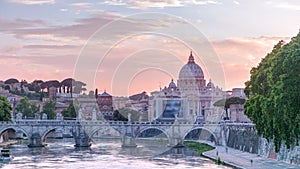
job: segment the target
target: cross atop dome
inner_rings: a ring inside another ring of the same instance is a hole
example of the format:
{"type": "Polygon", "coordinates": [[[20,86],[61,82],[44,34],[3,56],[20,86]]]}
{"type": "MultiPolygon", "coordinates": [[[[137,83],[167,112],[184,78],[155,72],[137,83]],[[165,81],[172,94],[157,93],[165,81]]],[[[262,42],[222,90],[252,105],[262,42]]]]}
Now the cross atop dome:
{"type": "Polygon", "coordinates": [[[189,58],[188,63],[195,63],[194,60],[194,58],[192,54],[192,50],[191,49],[189,58]]]}

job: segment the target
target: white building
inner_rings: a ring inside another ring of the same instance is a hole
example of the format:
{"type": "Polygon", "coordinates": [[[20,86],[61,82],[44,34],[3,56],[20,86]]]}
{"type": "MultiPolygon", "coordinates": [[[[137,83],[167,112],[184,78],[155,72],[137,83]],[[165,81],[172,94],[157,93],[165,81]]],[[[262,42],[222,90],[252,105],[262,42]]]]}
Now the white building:
{"type": "Polygon", "coordinates": [[[187,112],[187,98],[182,98],[180,92],[179,87],[178,89],[176,85],[173,81],[173,80],[169,83],[169,87],[165,87],[159,91],[157,91],[151,92],[151,97],[149,103],[149,110],[148,119],[151,121],[155,119],[157,119],[165,121],[171,121],[175,119],[175,118],[182,119],[188,119],[187,114],[183,112],[187,112]]]}
{"type": "Polygon", "coordinates": [[[179,73],[179,78],[176,85],[173,80],[170,82],[169,86],[164,88],[159,91],[152,92],[151,95],[149,118],[151,120],[158,118],[167,120],[172,118],[176,118],[183,120],[204,121],[202,120],[215,122],[220,121],[222,114],[222,110],[219,108],[213,107],[213,103],[218,100],[222,99],[226,97],[226,92],[220,88],[216,86],[210,81],[206,85],[206,80],[204,77],[203,71],[199,65],[195,63],[194,58],[192,52],[191,52],[187,63],[181,69],[179,73]]]}

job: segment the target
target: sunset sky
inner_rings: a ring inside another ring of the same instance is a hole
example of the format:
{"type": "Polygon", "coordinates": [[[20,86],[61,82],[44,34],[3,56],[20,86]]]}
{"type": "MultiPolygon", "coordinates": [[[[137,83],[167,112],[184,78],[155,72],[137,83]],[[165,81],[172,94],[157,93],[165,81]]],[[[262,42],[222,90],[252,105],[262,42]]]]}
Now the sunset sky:
{"type": "Polygon", "coordinates": [[[289,41],[291,37],[296,36],[300,28],[300,0],[233,0],[127,0],[99,1],[55,0],[2,0],[0,4],[0,80],[5,80],[9,78],[25,79],[30,82],[36,79],[47,80],[56,79],[60,81],[71,76],[87,83],[89,90],[98,88],[100,92],[105,90],[114,95],[127,95],[144,91],[152,91],[169,84],[172,78],[176,82],[180,69],[187,61],[190,51],[192,50],[197,63],[202,67],[207,81],[210,79],[225,90],[229,90],[235,87],[244,87],[244,83],[249,77],[250,69],[258,64],[279,40],[289,41]]]}

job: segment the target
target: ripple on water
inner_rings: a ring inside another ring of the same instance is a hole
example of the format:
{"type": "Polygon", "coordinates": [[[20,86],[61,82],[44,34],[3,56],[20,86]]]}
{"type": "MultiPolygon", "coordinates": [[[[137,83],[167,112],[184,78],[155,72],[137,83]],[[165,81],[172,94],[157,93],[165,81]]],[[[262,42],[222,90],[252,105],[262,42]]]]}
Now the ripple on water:
{"type": "Polygon", "coordinates": [[[75,148],[72,142],[60,144],[54,143],[56,144],[49,143],[46,148],[29,149],[29,148],[21,146],[13,147],[11,150],[15,157],[14,160],[7,164],[0,164],[0,167],[6,169],[51,169],[55,168],[64,169],[79,169],[86,168],[90,169],[107,168],[117,169],[121,168],[146,169],[154,169],[172,168],[176,169],[189,168],[199,168],[203,169],[222,168],[229,168],[227,167],[215,165],[213,161],[200,157],[189,157],[179,158],[175,156],[167,155],[159,155],[153,156],[153,151],[160,148],[159,147],[144,145],[140,146],[135,149],[122,149],[119,141],[109,141],[95,144],[90,148],[80,149],[75,148]],[[154,150],[150,149],[154,147],[154,150]]]}

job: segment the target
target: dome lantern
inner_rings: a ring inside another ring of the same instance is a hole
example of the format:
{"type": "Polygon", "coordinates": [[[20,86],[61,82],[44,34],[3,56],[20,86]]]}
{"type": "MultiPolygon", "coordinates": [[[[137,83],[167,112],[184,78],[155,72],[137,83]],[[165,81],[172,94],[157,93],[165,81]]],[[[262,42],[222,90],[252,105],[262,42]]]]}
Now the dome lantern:
{"type": "Polygon", "coordinates": [[[192,51],[190,51],[190,55],[189,58],[188,63],[195,63],[194,60],[194,58],[192,54],[192,51]]]}

